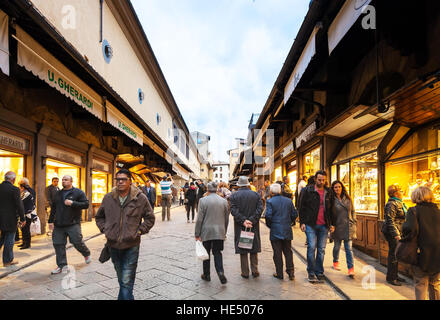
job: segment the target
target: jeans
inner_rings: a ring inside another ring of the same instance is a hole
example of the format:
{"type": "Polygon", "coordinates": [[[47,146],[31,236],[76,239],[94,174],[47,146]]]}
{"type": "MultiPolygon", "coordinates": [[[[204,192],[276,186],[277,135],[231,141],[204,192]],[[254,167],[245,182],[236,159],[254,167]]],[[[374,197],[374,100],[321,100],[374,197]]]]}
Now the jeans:
{"type": "Polygon", "coordinates": [[[162,195],[161,205],[162,207],[162,221],[164,221],[166,216],[168,221],[170,220],[170,211],[172,195],[170,194],[166,195],[162,195]]]}
{"type": "Polygon", "coordinates": [[[15,238],[16,232],[7,232],[1,231],[0,244],[0,250],[4,244],[3,257],[3,264],[8,263],[13,261],[14,257],[13,253],[13,249],[15,241],[15,238]]]}
{"type": "Polygon", "coordinates": [[[120,249],[110,248],[112,262],[116,271],[120,288],[118,296],[118,300],[134,300],[133,291],[138,261],[139,255],[139,246],[138,246],[127,249],[119,250],[120,249]]]}
{"type": "Polygon", "coordinates": [[[353,268],[354,264],[353,260],[352,241],[350,240],[336,240],[335,238],[334,242],[333,255],[333,262],[338,262],[339,260],[339,255],[342,242],[343,241],[344,241],[344,245],[346,256],[347,265],[348,269],[349,269],[353,268]]]}
{"type": "Polygon", "coordinates": [[[307,249],[307,271],[309,275],[324,275],[324,269],[323,265],[328,234],[327,226],[323,225],[317,225],[313,227],[306,225],[306,235],[308,244],[307,249]]]}
{"type": "Polygon", "coordinates": [[[396,249],[398,242],[394,237],[388,235],[384,235],[388,243],[389,247],[388,258],[387,273],[386,280],[389,281],[393,281],[398,279],[398,261],[396,255],[396,249]]]}
{"type": "Polygon", "coordinates": [[[187,220],[190,220],[190,211],[191,209],[192,219],[193,220],[194,220],[195,214],[195,204],[187,204],[186,206],[187,216],[187,220]]]}
{"type": "Polygon", "coordinates": [[[223,240],[211,240],[209,241],[205,241],[204,240],[203,245],[207,251],[209,256],[208,260],[203,261],[203,273],[206,275],[210,275],[210,256],[211,248],[214,258],[214,263],[217,273],[224,272],[223,265],[222,253],[221,252],[223,249],[223,240]]]}
{"type": "Polygon", "coordinates": [[[67,260],[66,251],[67,237],[69,237],[69,240],[78,251],[85,257],[90,256],[90,251],[87,247],[83,241],[80,224],[76,224],[71,226],[65,227],[59,227],[55,226],[53,232],[52,237],[53,245],[55,249],[57,266],[61,268],[68,265],[67,260]]]}
{"type": "Polygon", "coordinates": [[[429,300],[440,300],[440,273],[434,273],[430,274],[423,271],[417,266],[412,266],[413,275],[414,279],[415,287],[415,292],[416,300],[425,300],[429,297],[429,300]]]}
{"type": "Polygon", "coordinates": [[[291,240],[280,240],[271,240],[271,244],[273,249],[273,259],[275,266],[277,275],[281,277],[283,276],[283,257],[282,259],[283,253],[286,263],[286,271],[288,275],[294,275],[294,266],[292,250],[291,244],[291,240]]]}

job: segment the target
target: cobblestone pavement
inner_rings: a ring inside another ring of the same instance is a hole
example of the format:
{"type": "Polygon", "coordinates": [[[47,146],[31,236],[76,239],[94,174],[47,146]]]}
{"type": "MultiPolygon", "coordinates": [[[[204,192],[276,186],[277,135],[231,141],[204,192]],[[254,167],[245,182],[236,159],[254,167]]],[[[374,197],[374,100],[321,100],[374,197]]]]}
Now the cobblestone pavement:
{"type": "MultiPolygon", "coordinates": [[[[272,277],[274,268],[268,230],[265,224],[261,224],[262,252],[259,256],[259,264],[260,278],[241,279],[239,256],[234,254],[233,235],[233,221],[231,217],[225,248],[223,252],[225,274],[228,280],[226,285],[221,284],[214,270],[213,261],[211,261],[211,282],[201,281],[202,263],[196,260],[194,253],[194,224],[186,222],[186,215],[182,207],[172,210],[172,221],[162,223],[160,214],[156,214],[156,223],[151,232],[143,237],[141,247],[134,292],[135,300],[167,300],[171,299],[182,300],[296,300],[338,300],[343,299],[327,283],[319,284],[309,284],[306,278],[306,268],[303,262],[294,255],[296,281],[281,281],[272,277]]],[[[116,300],[119,288],[115,272],[111,261],[104,264],[99,263],[98,258],[106,240],[103,235],[85,242],[92,253],[92,264],[86,265],[82,256],[74,249],[67,250],[71,270],[68,274],[50,275],[50,271],[56,267],[54,256],[10,275],[0,280],[0,299],[13,300],[116,300]]]]}

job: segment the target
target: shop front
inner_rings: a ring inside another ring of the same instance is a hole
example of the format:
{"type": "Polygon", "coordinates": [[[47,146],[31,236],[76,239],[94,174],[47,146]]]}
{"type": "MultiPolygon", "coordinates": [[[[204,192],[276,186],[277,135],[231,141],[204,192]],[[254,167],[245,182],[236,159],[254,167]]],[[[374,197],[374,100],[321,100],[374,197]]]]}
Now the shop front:
{"type": "Polygon", "coordinates": [[[27,177],[26,166],[26,158],[30,156],[31,152],[30,145],[31,147],[31,139],[20,134],[5,128],[0,127],[0,183],[4,181],[4,177],[7,172],[11,171],[15,172],[17,176],[16,181],[17,182],[23,177],[27,177]]]}
{"type": "Polygon", "coordinates": [[[392,124],[388,124],[379,128],[351,141],[344,146],[334,161],[331,170],[332,182],[338,180],[342,182],[353,201],[355,211],[357,215],[357,239],[353,241],[353,244],[360,248],[368,250],[371,255],[377,256],[378,240],[378,232],[379,204],[380,199],[379,194],[379,161],[378,150],[379,146],[389,130],[392,124]]]}
{"type": "Polygon", "coordinates": [[[298,172],[297,165],[296,154],[294,151],[294,145],[292,141],[288,146],[284,149],[282,154],[283,158],[284,173],[283,175],[288,177],[289,179],[289,187],[293,194],[293,202],[295,202],[295,193],[297,185],[298,177],[298,172]]]}

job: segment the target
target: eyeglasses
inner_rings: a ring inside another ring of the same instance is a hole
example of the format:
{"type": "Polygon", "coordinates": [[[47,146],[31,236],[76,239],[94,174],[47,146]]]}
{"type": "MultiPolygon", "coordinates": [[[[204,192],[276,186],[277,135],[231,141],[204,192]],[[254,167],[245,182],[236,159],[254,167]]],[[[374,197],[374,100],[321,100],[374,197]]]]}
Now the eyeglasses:
{"type": "Polygon", "coordinates": [[[130,179],[126,178],[115,178],[116,183],[124,182],[124,183],[128,181],[130,179]]]}

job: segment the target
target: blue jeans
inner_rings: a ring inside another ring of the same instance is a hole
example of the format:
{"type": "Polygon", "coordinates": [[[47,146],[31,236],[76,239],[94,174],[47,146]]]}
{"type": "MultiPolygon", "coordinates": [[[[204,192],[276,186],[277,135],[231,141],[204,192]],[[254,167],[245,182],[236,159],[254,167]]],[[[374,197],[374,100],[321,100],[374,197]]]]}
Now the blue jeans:
{"type": "Polygon", "coordinates": [[[13,249],[15,241],[15,238],[16,232],[6,232],[2,231],[1,233],[0,242],[0,250],[4,244],[3,257],[3,264],[8,263],[13,261],[14,257],[13,253],[13,249]]]}
{"type": "Polygon", "coordinates": [[[324,275],[324,269],[323,265],[328,234],[328,228],[324,225],[317,225],[313,227],[306,225],[306,235],[308,244],[307,249],[307,271],[309,275],[324,275]]]}
{"type": "Polygon", "coordinates": [[[139,246],[138,246],[122,250],[110,248],[111,254],[111,258],[115,268],[117,275],[120,288],[118,298],[118,300],[134,300],[133,291],[135,279],[138,260],[139,254],[139,246]]]}
{"type": "Polygon", "coordinates": [[[343,240],[334,240],[333,257],[333,262],[338,262],[339,260],[339,255],[342,242],[343,241],[344,241],[344,245],[346,256],[347,265],[348,269],[354,268],[353,267],[353,257],[352,246],[352,242],[350,239],[349,241],[343,240]]]}

